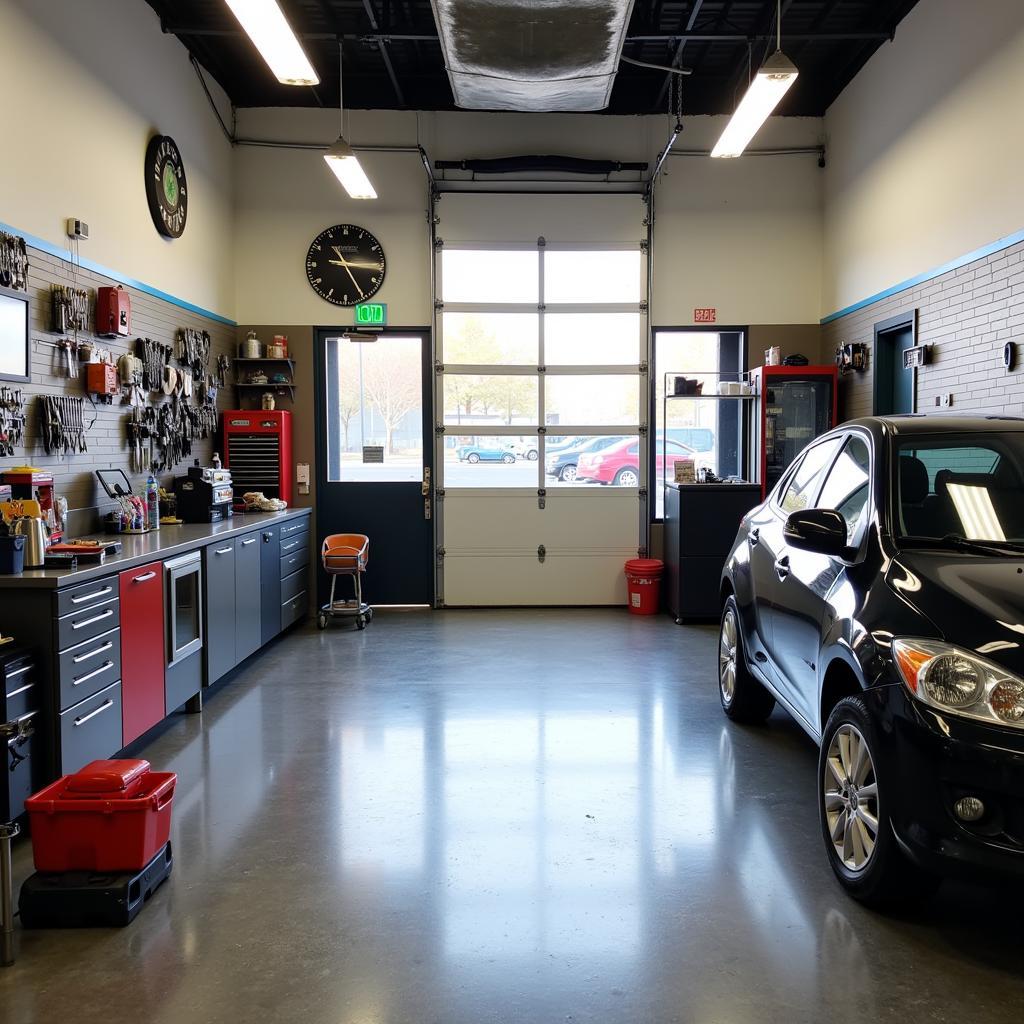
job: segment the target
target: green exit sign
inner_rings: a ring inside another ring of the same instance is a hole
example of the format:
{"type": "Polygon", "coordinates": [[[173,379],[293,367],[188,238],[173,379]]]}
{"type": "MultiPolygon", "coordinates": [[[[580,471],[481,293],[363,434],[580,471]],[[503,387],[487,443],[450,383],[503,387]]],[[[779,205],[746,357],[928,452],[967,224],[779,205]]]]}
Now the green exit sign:
{"type": "Polygon", "coordinates": [[[383,326],[387,324],[387,303],[360,303],[355,306],[355,324],[362,326],[383,326]]]}

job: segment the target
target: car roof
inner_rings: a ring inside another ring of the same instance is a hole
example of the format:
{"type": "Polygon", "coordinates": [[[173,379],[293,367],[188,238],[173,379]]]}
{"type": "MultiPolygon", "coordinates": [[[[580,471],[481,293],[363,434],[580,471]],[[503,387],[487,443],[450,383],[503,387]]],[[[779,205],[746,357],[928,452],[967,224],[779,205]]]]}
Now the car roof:
{"type": "Polygon", "coordinates": [[[895,415],[861,417],[841,423],[838,429],[859,426],[878,436],[887,435],[893,436],[950,433],[991,433],[1012,431],[1017,432],[1024,431],[1024,418],[1006,415],[950,414],[935,415],[929,414],[903,414],[895,415]]]}

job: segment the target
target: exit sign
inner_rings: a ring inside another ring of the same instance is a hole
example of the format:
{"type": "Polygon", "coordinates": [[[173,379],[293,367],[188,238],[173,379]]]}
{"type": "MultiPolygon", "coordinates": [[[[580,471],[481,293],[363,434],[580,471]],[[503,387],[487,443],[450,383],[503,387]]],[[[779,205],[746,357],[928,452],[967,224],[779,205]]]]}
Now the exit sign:
{"type": "Polygon", "coordinates": [[[712,307],[694,308],[693,319],[694,323],[715,323],[717,318],[717,309],[712,307]]]}
{"type": "Polygon", "coordinates": [[[355,324],[361,326],[385,326],[387,322],[387,303],[360,303],[355,306],[355,324]]]}

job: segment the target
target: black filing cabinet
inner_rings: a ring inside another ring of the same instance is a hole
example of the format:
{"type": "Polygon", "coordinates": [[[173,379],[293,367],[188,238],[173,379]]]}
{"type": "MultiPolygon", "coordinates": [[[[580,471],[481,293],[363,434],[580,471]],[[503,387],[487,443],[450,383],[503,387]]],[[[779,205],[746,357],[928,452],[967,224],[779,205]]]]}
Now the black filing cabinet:
{"type": "Polygon", "coordinates": [[[236,540],[225,540],[206,545],[204,552],[204,589],[205,635],[204,639],[205,683],[211,685],[233,668],[236,663],[236,624],[235,603],[236,581],[236,540]]]}
{"type": "Polygon", "coordinates": [[[256,651],[261,645],[262,624],[261,619],[262,604],[261,599],[261,540],[259,531],[254,531],[235,539],[235,663],[240,662],[256,651]]]}
{"type": "Polygon", "coordinates": [[[719,589],[722,570],[735,538],[741,518],[761,501],[761,490],[758,484],[670,484],[666,485],[664,523],[664,547],[666,603],[677,622],[702,619],[717,619],[720,613],[719,589]]]}
{"type": "Polygon", "coordinates": [[[266,644],[280,633],[281,626],[281,587],[279,567],[280,558],[278,526],[260,530],[261,626],[261,643],[266,644]]]}

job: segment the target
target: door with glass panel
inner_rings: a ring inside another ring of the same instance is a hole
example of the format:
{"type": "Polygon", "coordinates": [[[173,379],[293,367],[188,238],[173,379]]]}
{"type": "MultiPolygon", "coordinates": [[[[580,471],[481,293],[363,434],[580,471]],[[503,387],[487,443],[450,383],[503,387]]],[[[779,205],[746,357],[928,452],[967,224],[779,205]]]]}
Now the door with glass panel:
{"type": "MultiPolygon", "coordinates": [[[[433,509],[431,480],[433,447],[429,442],[432,430],[430,354],[430,332],[382,332],[369,342],[366,335],[320,328],[316,338],[317,508],[318,547],[324,536],[335,533],[360,533],[370,537],[369,568],[363,579],[364,600],[375,605],[416,605],[433,603],[433,509]]],[[[325,600],[326,581],[319,572],[321,601],[325,600]]],[[[347,594],[347,583],[340,580],[341,592],[347,594]]]]}
{"type": "Polygon", "coordinates": [[[646,317],[642,307],[645,276],[644,258],[638,243],[580,245],[541,238],[529,244],[443,242],[437,258],[436,463],[440,490],[438,592],[445,605],[552,605],[615,604],[625,600],[623,561],[637,554],[646,507],[647,448],[643,428],[646,406],[646,317]]]}

